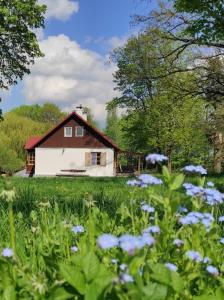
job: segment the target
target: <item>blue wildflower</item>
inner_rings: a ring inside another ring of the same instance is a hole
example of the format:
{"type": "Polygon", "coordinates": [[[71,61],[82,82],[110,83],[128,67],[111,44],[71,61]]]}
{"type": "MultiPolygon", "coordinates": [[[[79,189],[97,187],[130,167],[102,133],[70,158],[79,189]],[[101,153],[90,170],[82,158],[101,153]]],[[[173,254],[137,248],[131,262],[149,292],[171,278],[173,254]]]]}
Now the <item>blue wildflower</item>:
{"type": "Polygon", "coordinates": [[[205,201],[206,199],[207,204],[208,204],[212,206],[214,205],[223,203],[224,198],[224,194],[220,193],[218,190],[214,189],[210,189],[206,188],[205,190],[204,188],[204,193],[203,197],[205,201]]]}
{"type": "Polygon", "coordinates": [[[123,265],[122,263],[119,267],[121,271],[122,270],[123,271],[127,269],[127,265],[123,263],[123,265]]]}
{"type": "Polygon", "coordinates": [[[105,234],[101,235],[98,239],[97,242],[100,248],[105,249],[109,249],[117,246],[118,244],[118,238],[111,234],[105,234]]]}
{"type": "Polygon", "coordinates": [[[196,174],[205,175],[207,174],[207,170],[201,166],[200,165],[194,166],[196,165],[187,165],[189,166],[185,166],[183,169],[184,172],[188,173],[192,173],[196,174]]]}
{"type": "Polygon", "coordinates": [[[219,222],[224,222],[224,216],[220,216],[218,219],[219,222]]]}
{"type": "Polygon", "coordinates": [[[71,251],[75,253],[78,252],[78,247],[74,246],[72,246],[71,249],[71,251]]]}
{"type": "Polygon", "coordinates": [[[207,181],[207,186],[210,187],[214,187],[214,183],[210,181],[208,183],[207,181]]]}
{"type": "Polygon", "coordinates": [[[178,213],[187,213],[188,211],[189,210],[185,207],[181,206],[179,206],[177,210],[178,213]]]}
{"type": "Polygon", "coordinates": [[[163,181],[162,180],[155,177],[149,174],[142,174],[137,178],[141,181],[141,185],[158,185],[163,184],[163,181]]]}
{"type": "Polygon", "coordinates": [[[156,162],[160,163],[168,160],[168,157],[161,154],[157,154],[153,153],[154,154],[150,154],[146,156],[146,161],[151,162],[149,163],[155,164],[156,162]]]}
{"type": "Polygon", "coordinates": [[[180,247],[185,244],[184,243],[181,239],[175,239],[173,242],[173,244],[177,246],[178,247],[180,247]]]}
{"type": "Polygon", "coordinates": [[[72,232],[76,234],[79,233],[83,233],[85,231],[83,226],[81,225],[76,225],[78,226],[73,226],[71,230],[72,230],[72,232]]]}
{"type": "Polygon", "coordinates": [[[123,235],[119,238],[119,244],[122,249],[127,252],[132,253],[137,249],[142,249],[145,245],[143,238],[140,236],[135,236],[127,234],[123,235]]]}
{"type": "Polygon", "coordinates": [[[212,224],[213,220],[214,220],[212,215],[208,213],[192,212],[191,212],[187,214],[187,215],[180,218],[179,221],[182,225],[191,225],[201,223],[205,226],[207,230],[209,230],[212,224]]]}
{"type": "Polygon", "coordinates": [[[127,181],[127,185],[132,186],[140,186],[141,182],[135,179],[133,180],[129,180],[127,181]]]}
{"type": "Polygon", "coordinates": [[[12,249],[10,248],[5,248],[4,250],[3,248],[2,255],[4,257],[13,257],[14,254],[12,249]]]}
{"type": "Polygon", "coordinates": [[[142,210],[146,212],[151,213],[155,212],[155,208],[154,208],[147,204],[142,204],[141,209],[142,210]]]}
{"type": "Polygon", "coordinates": [[[205,257],[203,260],[203,264],[204,262],[206,264],[211,262],[211,259],[209,257],[205,257]]]}
{"type": "Polygon", "coordinates": [[[189,196],[198,196],[202,194],[203,194],[204,190],[202,187],[196,186],[190,183],[184,183],[183,186],[186,190],[186,194],[189,196]]]}
{"type": "Polygon", "coordinates": [[[148,246],[152,246],[155,242],[155,240],[151,235],[147,233],[143,233],[142,237],[144,244],[148,246]]]}
{"type": "Polygon", "coordinates": [[[143,230],[143,233],[160,233],[160,228],[158,227],[160,226],[155,225],[151,226],[143,230]]]}
{"type": "Polygon", "coordinates": [[[177,270],[177,266],[175,264],[169,263],[165,263],[165,266],[171,271],[172,271],[176,272],[177,270]]]}
{"type": "Polygon", "coordinates": [[[126,273],[121,273],[120,275],[120,279],[122,283],[129,283],[134,282],[134,280],[132,276],[130,274],[126,273]]]}
{"type": "Polygon", "coordinates": [[[192,250],[190,250],[186,252],[186,254],[190,260],[197,262],[202,262],[203,260],[203,259],[200,253],[196,251],[192,250]]]}
{"type": "Polygon", "coordinates": [[[210,265],[206,267],[207,272],[215,276],[218,276],[219,274],[219,272],[217,268],[211,265],[210,265]]]}

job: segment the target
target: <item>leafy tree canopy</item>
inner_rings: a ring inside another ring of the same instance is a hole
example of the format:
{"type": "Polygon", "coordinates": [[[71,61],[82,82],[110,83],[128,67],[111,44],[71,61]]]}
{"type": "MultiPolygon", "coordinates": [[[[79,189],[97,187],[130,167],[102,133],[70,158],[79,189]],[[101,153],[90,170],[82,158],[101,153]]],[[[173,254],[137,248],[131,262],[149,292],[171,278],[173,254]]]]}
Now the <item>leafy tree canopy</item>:
{"type": "Polygon", "coordinates": [[[44,15],[46,7],[42,5],[38,5],[38,0],[0,0],[0,89],[6,89],[11,85],[16,84],[18,79],[22,79],[25,74],[30,74],[29,66],[34,63],[34,59],[43,55],[40,50],[34,30],[44,26],[44,15]]]}
{"type": "Polygon", "coordinates": [[[195,0],[191,1],[187,0],[174,0],[174,7],[176,8],[177,12],[190,14],[191,18],[186,23],[186,33],[188,33],[202,41],[214,41],[219,42],[220,40],[224,40],[224,2],[221,0],[195,0]]]}

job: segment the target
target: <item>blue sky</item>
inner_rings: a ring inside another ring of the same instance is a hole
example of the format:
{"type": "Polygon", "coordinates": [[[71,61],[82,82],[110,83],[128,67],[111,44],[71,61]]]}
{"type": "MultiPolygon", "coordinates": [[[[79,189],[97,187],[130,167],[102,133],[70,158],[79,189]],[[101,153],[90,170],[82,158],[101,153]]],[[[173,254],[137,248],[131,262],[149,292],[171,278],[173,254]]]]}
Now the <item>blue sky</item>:
{"type": "Polygon", "coordinates": [[[114,90],[114,86],[112,74],[115,70],[116,66],[112,64],[108,64],[108,55],[113,48],[124,44],[128,37],[132,34],[137,32],[137,28],[130,27],[130,16],[134,14],[144,14],[153,8],[153,4],[144,2],[140,0],[82,0],[78,1],[70,0],[39,0],[39,2],[46,4],[48,8],[46,16],[46,26],[44,30],[39,30],[37,34],[40,42],[40,46],[45,55],[45,57],[38,60],[32,68],[31,75],[25,77],[23,81],[11,89],[9,94],[3,94],[3,101],[1,105],[3,113],[19,105],[26,104],[43,103],[49,101],[59,105],[64,111],[71,111],[76,105],[81,103],[90,107],[98,121],[103,122],[105,118],[105,103],[112,99],[117,94],[114,90]]]}

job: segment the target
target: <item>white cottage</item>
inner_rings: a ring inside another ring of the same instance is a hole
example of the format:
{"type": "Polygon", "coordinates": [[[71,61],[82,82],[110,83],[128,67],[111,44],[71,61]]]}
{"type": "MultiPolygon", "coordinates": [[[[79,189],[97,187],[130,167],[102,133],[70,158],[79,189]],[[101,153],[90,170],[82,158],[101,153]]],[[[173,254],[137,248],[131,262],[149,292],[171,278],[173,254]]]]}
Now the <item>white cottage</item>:
{"type": "Polygon", "coordinates": [[[41,137],[33,137],[28,140],[25,146],[27,154],[26,171],[31,176],[35,175],[40,176],[76,176],[80,175],[93,176],[116,176],[116,170],[117,158],[119,151],[119,147],[100,131],[87,122],[86,116],[81,109],[79,111],[73,112],[69,115],[61,122],[51,130],[41,137]]]}

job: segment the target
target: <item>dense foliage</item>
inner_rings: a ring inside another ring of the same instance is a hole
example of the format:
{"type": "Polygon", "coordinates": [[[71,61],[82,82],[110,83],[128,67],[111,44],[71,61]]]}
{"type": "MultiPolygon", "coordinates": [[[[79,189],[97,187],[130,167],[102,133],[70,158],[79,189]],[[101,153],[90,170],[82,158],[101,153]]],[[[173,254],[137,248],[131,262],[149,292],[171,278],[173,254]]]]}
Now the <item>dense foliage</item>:
{"type": "Polygon", "coordinates": [[[37,0],[31,0],[27,1],[19,0],[0,0],[0,89],[6,89],[10,86],[16,84],[18,80],[23,78],[24,75],[30,73],[29,66],[33,63],[35,58],[43,55],[40,50],[34,30],[44,26],[44,13],[47,7],[39,5],[37,0]]]}
{"type": "Polygon", "coordinates": [[[52,104],[47,103],[42,106],[37,105],[29,106],[21,106],[4,115],[4,120],[0,124],[0,172],[12,173],[23,168],[25,164],[25,155],[24,146],[27,140],[31,137],[37,135],[41,135],[51,128],[54,124],[59,122],[65,115],[58,107],[52,104]]]}
{"type": "MultiPolygon", "coordinates": [[[[13,179],[12,183],[1,184],[1,206],[0,213],[3,226],[1,226],[0,291],[2,299],[137,299],[196,299],[222,300],[224,295],[224,289],[222,276],[223,268],[223,201],[224,195],[218,192],[210,181],[202,177],[186,178],[184,183],[184,175],[180,174],[171,176],[164,166],[162,178],[157,178],[150,175],[142,175],[136,180],[129,180],[127,185],[123,179],[82,179],[74,180],[48,179],[48,189],[44,189],[47,179],[29,179],[29,183],[23,179],[13,179]],[[80,194],[77,199],[77,190],[80,194]],[[189,180],[195,184],[189,184],[189,180]],[[45,199],[41,195],[45,194],[45,199]]],[[[184,171],[205,174],[206,170],[199,166],[187,166],[184,171]]],[[[152,161],[158,159],[156,155],[146,158],[152,161]]]]}

